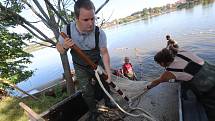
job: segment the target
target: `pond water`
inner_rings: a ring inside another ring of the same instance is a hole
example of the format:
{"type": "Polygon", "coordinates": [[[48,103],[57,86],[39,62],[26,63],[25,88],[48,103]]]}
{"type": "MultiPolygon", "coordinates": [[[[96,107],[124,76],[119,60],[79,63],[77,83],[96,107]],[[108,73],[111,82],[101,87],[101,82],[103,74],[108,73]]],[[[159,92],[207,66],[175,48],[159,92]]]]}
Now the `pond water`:
{"type": "MultiPolygon", "coordinates": [[[[128,24],[120,25],[110,28],[105,30],[108,40],[108,46],[111,59],[111,64],[112,68],[120,68],[123,62],[123,58],[126,56],[130,56],[130,60],[133,65],[139,79],[142,80],[149,80],[155,78],[159,76],[159,74],[163,69],[156,64],[153,60],[155,53],[160,50],[166,46],[166,42],[165,38],[166,34],[168,34],[179,43],[180,48],[191,51],[196,53],[203,58],[211,63],[215,63],[215,3],[210,3],[212,4],[194,6],[194,8],[184,9],[180,10],[154,17],[150,19],[146,20],[139,20],[128,24]]],[[[20,83],[16,85],[25,90],[31,90],[52,83],[52,80],[62,77],[63,69],[60,59],[59,54],[56,49],[51,48],[47,48],[31,53],[35,56],[31,59],[33,63],[29,65],[29,69],[35,70],[34,75],[27,80],[20,83]]],[[[72,68],[71,56],[69,55],[70,62],[72,68]]]]}

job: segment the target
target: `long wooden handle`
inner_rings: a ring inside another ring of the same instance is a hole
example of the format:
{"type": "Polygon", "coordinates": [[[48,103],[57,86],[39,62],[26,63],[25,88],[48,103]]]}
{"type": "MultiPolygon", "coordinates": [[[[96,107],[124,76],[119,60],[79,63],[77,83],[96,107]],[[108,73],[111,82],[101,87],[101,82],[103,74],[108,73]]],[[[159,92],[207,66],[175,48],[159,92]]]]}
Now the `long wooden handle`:
{"type": "MultiPolygon", "coordinates": [[[[69,47],[72,49],[78,54],[81,59],[83,59],[83,61],[87,64],[94,70],[96,70],[98,65],[97,65],[91,60],[90,59],[85,53],[83,53],[81,49],[74,44],[72,47],[69,47]]],[[[127,101],[129,101],[128,97],[124,95],[122,91],[111,81],[109,81],[108,84],[114,88],[122,97],[123,95],[123,98],[127,101]]],[[[60,34],[64,39],[69,38],[64,32],[61,32],[60,34]]],[[[107,80],[108,78],[108,76],[104,73],[101,75],[104,80],[107,80]]]]}
{"type": "MultiPolygon", "coordinates": [[[[83,59],[84,62],[90,66],[93,70],[97,69],[97,65],[92,61],[90,59],[87,55],[83,53],[81,49],[74,44],[72,47],[69,47],[72,49],[78,54],[81,59],[83,59]]],[[[66,38],[70,38],[63,32],[61,32],[60,35],[65,39],[66,38]]]]}

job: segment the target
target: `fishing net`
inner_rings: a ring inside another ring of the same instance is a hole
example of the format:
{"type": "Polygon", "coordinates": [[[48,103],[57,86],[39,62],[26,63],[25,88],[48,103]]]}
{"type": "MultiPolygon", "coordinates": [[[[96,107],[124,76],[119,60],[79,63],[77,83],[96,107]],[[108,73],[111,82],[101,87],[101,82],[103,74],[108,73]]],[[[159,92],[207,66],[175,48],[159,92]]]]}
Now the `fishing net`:
{"type": "MultiPolygon", "coordinates": [[[[137,102],[138,97],[144,93],[145,91],[144,87],[148,84],[148,82],[142,81],[133,81],[126,78],[122,78],[118,76],[112,75],[112,81],[116,86],[116,88],[112,89],[112,93],[111,95],[107,94],[108,92],[104,90],[105,92],[108,96],[117,106],[119,110],[108,110],[104,108],[98,108],[102,110],[106,113],[101,113],[104,114],[100,116],[100,118],[102,117],[104,118],[99,120],[125,120],[125,118],[129,118],[126,120],[137,120],[138,118],[142,121],[143,121],[146,119],[150,121],[155,121],[154,117],[146,111],[141,108],[134,106],[134,102],[137,102]],[[123,93],[124,94],[120,94],[117,90],[121,90],[123,93]],[[127,99],[124,97],[126,97],[130,100],[125,100],[127,99]],[[115,117],[119,117],[117,119],[113,118],[115,117]]],[[[96,73],[96,76],[101,87],[104,89],[104,87],[102,86],[98,75],[96,73]]]]}
{"type": "Polygon", "coordinates": [[[134,99],[136,98],[145,92],[145,89],[144,89],[149,82],[145,81],[136,81],[130,80],[126,78],[123,78],[118,76],[112,75],[112,82],[118,86],[125,94],[129,99],[134,99]]]}
{"type": "Polygon", "coordinates": [[[106,121],[169,121],[178,120],[178,96],[177,92],[178,84],[174,83],[169,83],[161,84],[155,88],[152,89],[148,91],[145,91],[144,87],[150,82],[144,81],[135,81],[124,78],[118,76],[112,75],[112,82],[120,88],[126,96],[130,99],[131,104],[130,102],[124,100],[122,96],[114,89],[112,87],[111,91],[111,95],[116,102],[128,113],[136,115],[142,115],[140,116],[135,116],[129,115],[118,109],[110,109],[100,108],[104,111],[102,111],[102,115],[99,116],[98,120],[101,121],[105,120],[106,121]]]}

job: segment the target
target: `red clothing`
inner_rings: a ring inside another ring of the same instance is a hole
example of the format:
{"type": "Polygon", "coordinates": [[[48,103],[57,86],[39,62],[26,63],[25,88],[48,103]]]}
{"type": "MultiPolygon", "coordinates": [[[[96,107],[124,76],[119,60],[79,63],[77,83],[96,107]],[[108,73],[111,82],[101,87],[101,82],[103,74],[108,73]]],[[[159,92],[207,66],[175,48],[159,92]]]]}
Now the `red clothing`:
{"type": "Polygon", "coordinates": [[[124,63],[122,67],[124,76],[127,77],[132,80],[137,80],[134,73],[133,68],[131,63],[124,63]]]}
{"type": "Polygon", "coordinates": [[[132,64],[130,63],[125,63],[124,65],[123,63],[122,69],[123,67],[123,72],[124,74],[133,73],[132,64]]]}

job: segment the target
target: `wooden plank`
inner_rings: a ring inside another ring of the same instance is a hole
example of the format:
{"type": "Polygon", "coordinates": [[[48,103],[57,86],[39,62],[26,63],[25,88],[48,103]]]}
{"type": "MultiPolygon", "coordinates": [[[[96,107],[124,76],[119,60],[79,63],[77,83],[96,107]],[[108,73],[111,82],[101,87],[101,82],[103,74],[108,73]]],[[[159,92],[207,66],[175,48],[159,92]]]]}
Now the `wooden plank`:
{"type": "Polygon", "coordinates": [[[89,112],[85,113],[78,121],[86,121],[87,120],[89,116],[89,112]]]}
{"type": "Polygon", "coordinates": [[[179,84],[178,89],[178,97],[179,111],[179,121],[183,121],[183,116],[182,109],[182,105],[181,92],[181,84],[179,84]]]}
{"type": "Polygon", "coordinates": [[[27,113],[30,120],[31,121],[45,121],[45,119],[44,119],[38,114],[32,110],[32,109],[22,102],[19,103],[19,104],[25,111],[27,113]]]}
{"type": "Polygon", "coordinates": [[[31,97],[36,100],[40,100],[38,98],[32,95],[21,89],[14,84],[13,84],[8,80],[7,80],[0,78],[0,83],[4,83],[7,84],[15,89],[16,89],[21,92],[31,97]]]}

